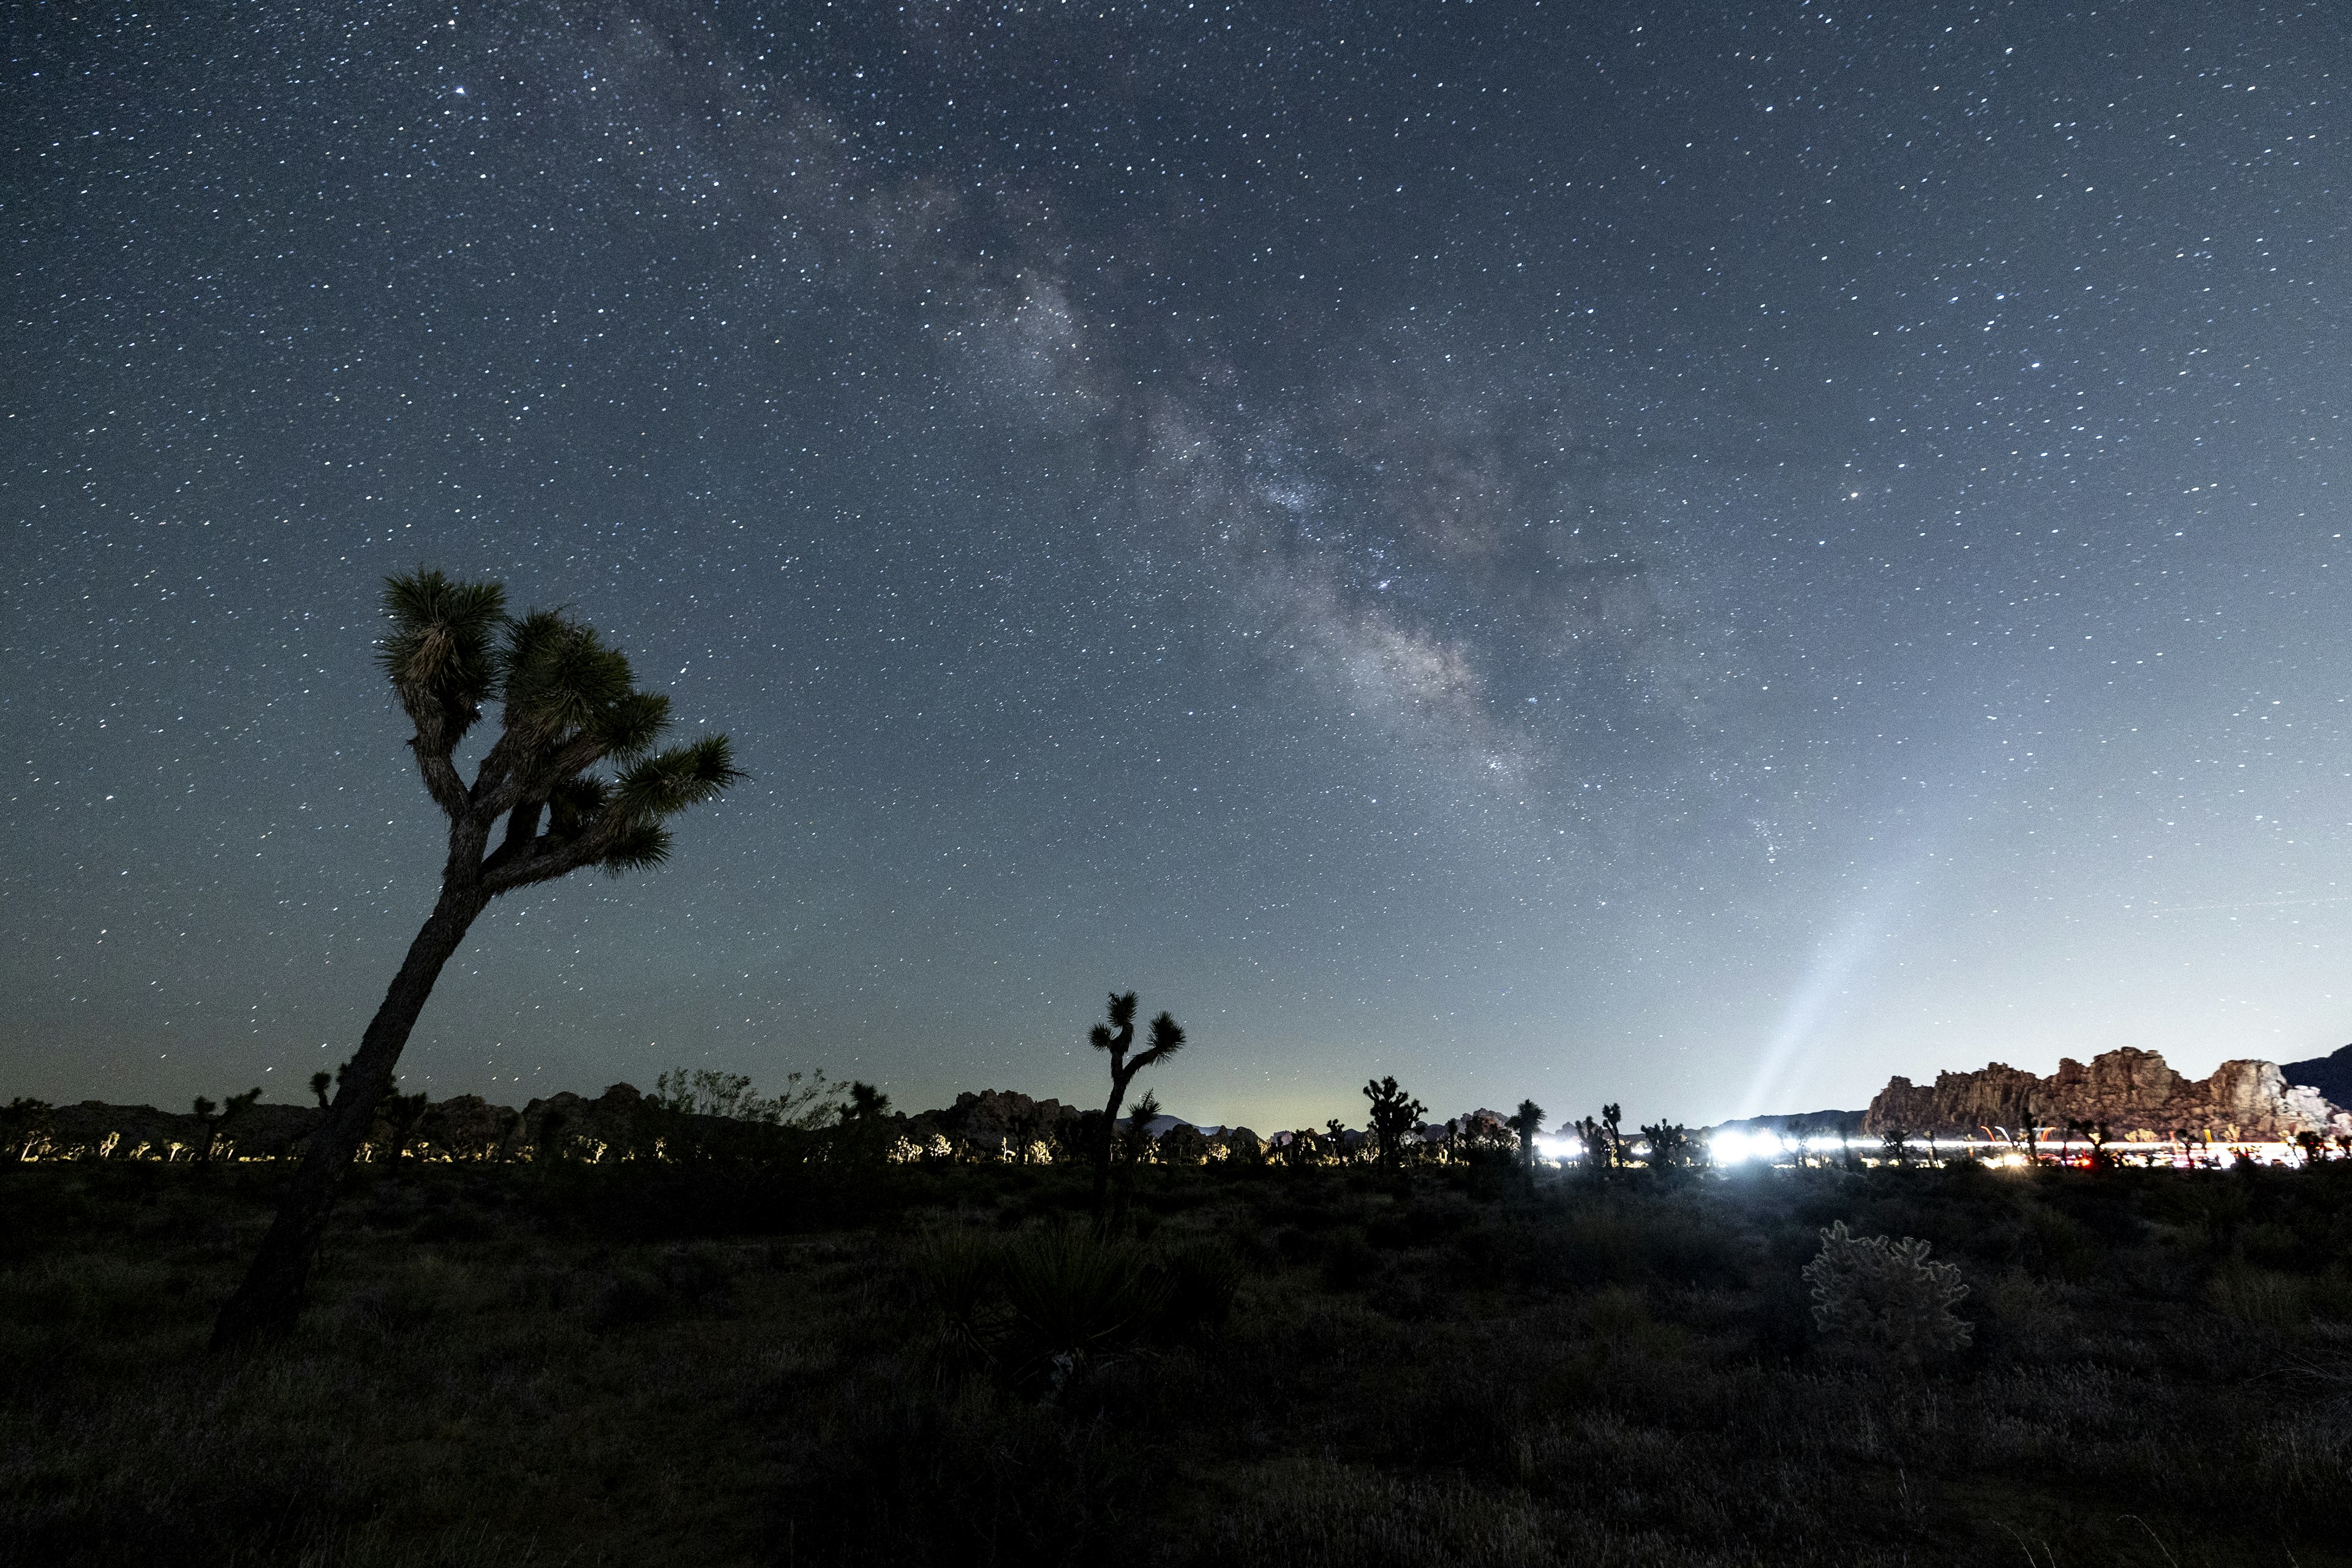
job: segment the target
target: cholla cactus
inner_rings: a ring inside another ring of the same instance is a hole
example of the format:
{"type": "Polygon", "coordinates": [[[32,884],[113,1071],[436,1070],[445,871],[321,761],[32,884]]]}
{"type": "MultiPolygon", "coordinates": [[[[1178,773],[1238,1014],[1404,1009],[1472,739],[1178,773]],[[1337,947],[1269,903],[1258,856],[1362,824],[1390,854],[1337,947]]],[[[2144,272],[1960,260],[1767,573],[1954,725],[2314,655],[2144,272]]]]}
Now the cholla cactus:
{"type": "Polygon", "coordinates": [[[1821,1231],[1822,1251],[1801,1270],[1816,1304],[1811,1310],[1820,1331],[1915,1360],[1959,1349],[1970,1343],[1972,1326],[1956,1315],[1953,1305],[1969,1289],[1954,1264],[1927,1261],[1931,1244],[1920,1239],[1853,1236],[1843,1220],[1821,1231]]]}

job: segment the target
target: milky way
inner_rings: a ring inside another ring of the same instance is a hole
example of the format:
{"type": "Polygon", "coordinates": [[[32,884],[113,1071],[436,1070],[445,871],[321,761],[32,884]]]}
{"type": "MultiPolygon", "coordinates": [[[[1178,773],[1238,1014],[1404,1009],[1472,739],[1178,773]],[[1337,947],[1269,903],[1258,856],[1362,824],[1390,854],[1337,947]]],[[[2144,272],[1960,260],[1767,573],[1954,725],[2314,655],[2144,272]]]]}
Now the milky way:
{"type": "Polygon", "coordinates": [[[1441,1110],[1514,1101],[1685,1119],[1861,1102],[1885,1076],[2148,1045],[2196,1073],[2230,1056],[2307,1057],[2347,1038],[2352,802],[2341,489],[2347,455],[2347,24],[2331,6],[904,6],[216,7],[147,16],[20,6],[8,26],[5,447],[7,818],[0,1093],[173,1100],[264,1083],[279,1099],[348,1054],[431,897],[442,846],[371,655],[383,575],[423,563],[504,581],[518,603],[567,605],[618,638],[688,726],[729,731],[752,782],[684,824],[667,868],[504,900],[445,978],[403,1065],[411,1087],[519,1100],[691,1065],[857,1075],[916,1106],[983,1085],[1090,1099],[1099,1069],[1082,1036],[1114,985],[1179,1014],[1195,1044],[1157,1088],[1184,1115],[1268,1125],[1361,1111],[1355,1086],[1391,1071],[1441,1110]]]}

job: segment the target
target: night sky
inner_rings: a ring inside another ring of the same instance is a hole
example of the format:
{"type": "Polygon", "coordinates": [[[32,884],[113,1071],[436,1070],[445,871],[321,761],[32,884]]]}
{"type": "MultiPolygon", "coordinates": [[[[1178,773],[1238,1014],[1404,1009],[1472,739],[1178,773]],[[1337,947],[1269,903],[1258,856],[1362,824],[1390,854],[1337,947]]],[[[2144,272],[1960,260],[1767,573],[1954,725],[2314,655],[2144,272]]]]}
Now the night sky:
{"type": "Polygon", "coordinates": [[[1114,986],[1178,1014],[1193,1044],[1147,1080],[1180,1115],[1269,1128],[1361,1114],[1364,1078],[1392,1071],[1441,1114],[1534,1096],[1557,1120],[1621,1100],[1631,1121],[1862,1105],[1886,1077],[2149,1046],[2194,1073],[2236,1055],[2294,1060],[2352,1039],[2352,789],[2345,500],[2352,480],[2347,13],[2325,5],[984,5],[12,7],[5,29],[5,383],[0,383],[7,849],[0,871],[0,1093],[177,1103],[263,1083],[280,1100],[347,1056],[434,895],[445,838],[373,658],[383,577],[423,564],[506,582],[514,605],[565,605],[619,640],[683,723],[727,730],[751,782],[684,818],[667,867],[502,899],[446,974],[403,1062],[407,1086],[509,1102],[691,1066],[871,1079],[911,1110],[983,1086],[1097,1100],[1107,1079],[1083,1036],[1114,986]]]}

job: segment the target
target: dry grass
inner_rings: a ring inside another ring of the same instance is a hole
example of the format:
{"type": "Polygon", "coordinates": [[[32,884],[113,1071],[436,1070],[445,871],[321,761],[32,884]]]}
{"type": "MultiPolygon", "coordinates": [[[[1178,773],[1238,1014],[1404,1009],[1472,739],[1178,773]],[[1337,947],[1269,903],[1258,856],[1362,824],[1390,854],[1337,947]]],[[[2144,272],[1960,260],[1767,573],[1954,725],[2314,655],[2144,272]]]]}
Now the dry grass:
{"type": "Polygon", "coordinates": [[[558,1563],[1280,1563],[1286,1564],[1866,1564],[1994,1560],[2194,1564],[2352,1562],[2352,1192],[2331,1172],[2230,1176],[1802,1173],[1680,1188],[1405,1184],[1319,1173],[1154,1172],[1138,1199],[1141,1240],[1088,1253],[1062,1228],[1079,1190],[1053,1171],[944,1172],[858,1191],[770,1182],[724,1201],[628,1175],[436,1168],[362,1174],[323,1259],[317,1304],[292,1343],[250,1362],[207,1356],[205,1330],[266,1217],[266,1177],[251,1171],[47,1166],[0,1176],[0,1555],[25,1561],[383,1564],[558,1563]],[[1975,1343],[1942,1363],[1911,1365],[1817,1333],[1799,1273],[1830,1219],[1866,1234],[1919,1235],[1966,1273],[1975,1343]]]}

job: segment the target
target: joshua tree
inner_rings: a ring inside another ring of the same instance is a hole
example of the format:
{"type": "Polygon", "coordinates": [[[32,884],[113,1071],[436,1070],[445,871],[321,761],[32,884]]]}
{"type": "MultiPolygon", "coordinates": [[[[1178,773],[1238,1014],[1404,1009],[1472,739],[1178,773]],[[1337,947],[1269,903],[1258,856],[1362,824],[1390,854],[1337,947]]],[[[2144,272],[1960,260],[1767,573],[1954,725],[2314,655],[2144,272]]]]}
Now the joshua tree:
{"type": "Polygon", "coordinates": [[[193,1101],[192,1111],[205,1128],[205,1138],[198,1158],[201,1163],[210,1163],[218,1148],[220,1132],[224,1127],[259,1100],[262,1089],[257,1087],[243,1093],[229,1096],[225,1104],[216,1107],[208,1098],[198,1096],[193,1101]]]}
{"type": "Polygon", "coordinates": [[[1597,1175],[1619,1169],[1625,1162],[1625,1147],[1621,1127],[1622,1110],[1620,1106],[1612,1103],[1604,1106],[1599,1121],[1590,1116],[1563,1125],[1560,1132],[1578,1138],[1582,1144],[1587,1169],[1597,1175]]]}
{"type": "Polygon", "coordinates": [[[415,732],[409,743],[426,791],[447,818],[447,850],[438,897],[368,1026],[246,1279],[216,1321],[213,1341],[223,1347],[286,1332],[298,1316],[311,1259],[339,1184],[393,1084],[398,1059],[443,967],[493,898],[592,866],[616,874],[659,865],[671,845],[667,820],[740,780],[726,736],[714,734],[656,752],[654,746],[669,722],[667,697],[637,689],[627,659],[585,625],[559,611],[509,617],[500,584],[455,582],[435,570],[389,579],[383,601],[391,624],[379,660],[415,732]],[[467,783],[453,753],[492,700],[501,704],[500,731],[467,783]]]}
{"type": "Polygon", "coordinates": [[[1381,1079],[1369,1081],[1362,1091],[1370,1102],[1370,1117],[1379,1146],[1379,1160],[1385,1168],[1396,1167],[1402,1136],[1412,1129],[1427,1106],[1404,1093],[1392,1075],[1381,1079]]]}
{"type": "Polygon", "coordinates": [[[1910,1141],[1913,1135],[1908,1128],[1897,1125],[1887,1129],[1882,1134],[1883,1153],[1885,1160],[1897,1165],[1907,1166],[1911,1160],[1910,1141]]]}
{"type": "Polygon", "coordinates": [[[1089,1032],[1089,1044],[1110,1056],[1112,1084],[1099,1140],[1096,1145],[1093,1209],[1097,1225],[1104,1221],[1108,1198],[1114,1131],[1129,1082],[1139,1071],[1175,1054],[1185,1042],[1185,1034],[1168,1011],[1151,1020],[1150,1047],[1130,1058],[1128,1054],[1135,1040],[1134,1018],[1139,1005],[1136,993],[1109,994],[1107,1024],[1096,1024],[1089,1032]]]}
{"type": "Polygon", "coordinates": [[[2069,1118],[2067,1124],[2069,1133],[2083,1138],[2091,1146],[2091,1163],[2095,1167],[2103,1169],[2112,1166],[2116,1161],[2106,1147],[2112,1137],[2110,1122],[2069,1118]]]}
{"type": "Polygon", "coordinates": [[[847,1089],[848,1100],[838,1110],[839,1120],[844,1123],[871,1120],[888,1114],[890,1103],[889,1097],[875,1085],[854,1079],[847,1089]]]}
{"type": "Polygon", "coordinates": [[[1649,1148],[1648,1164],[1653,1171],[1663,1172],[1680,1169],[1695,1163],[1699,1152],[1698,1144],[1683,1123],[1662,1121],[1658,1123],[1643,1125],[1640,1131],[1649,1148]]]}
{"type": "Polygon", "coordinates": [[[0,1168],[29,1159],[47,1144],[55,1108],[47,1102],[26,1097],[15,1098],[0,1112],[0,1168]]]}
{"type": "Polygon", "coordinates": [[[334,1085],[334,1077],[329,1072],[322,1069],[312,1074],[310,1079],[310,1088],[320,1110],[327,1110],[331,1105],[330,1089],[334,1085]]]}
{"type": "Polygon", "coordinates": [[[1530,1100],[1523,1100],[1508,1123],[1518,1139],[1517,1152],[1521,1167],[1532,1176],[1536,1156],[1536,1142],[1545,1114],[1542,1109],[1530,1100]]]}
{"type": "Polygon", "coordinates": [[[418,1129],[430,1105],[428,1094],[421,1091],[409,1095],[390,1094],[384,1097],[378,1109],[378,1118],[384,1130],[383,1144],[394,1162],[406,1159],[409,1149],[417,1142],[418,1129]]]}

